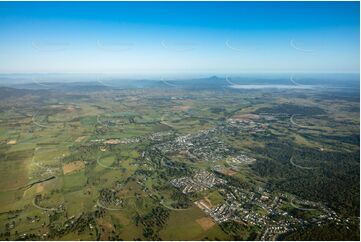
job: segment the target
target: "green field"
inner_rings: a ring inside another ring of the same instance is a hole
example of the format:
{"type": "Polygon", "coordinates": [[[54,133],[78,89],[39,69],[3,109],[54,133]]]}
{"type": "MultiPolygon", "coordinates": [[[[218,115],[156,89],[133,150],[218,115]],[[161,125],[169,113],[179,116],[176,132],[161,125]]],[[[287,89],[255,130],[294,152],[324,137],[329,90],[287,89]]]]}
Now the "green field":
{"type": "Polygon", "coordinates": [[[51,99],[43,98],[34,92],[27,98],[13,97],[22,106],[8,110],[5,103],[0,104],[0,239],[75,240],[215,240],[260,239],[265,230],[265,225],[252,223],[241,211],[250,211],[269,221],[273,219],[282,221],[287,217],[284,213],[306,220],[319,219],[330,211],[336,211],[339,221],[351,221],[341,225],[352,227],[358,214],[359,190],[359,112],[352,111],[359,106],[358,100],[340,98],[328,99],[315,90],[305,92],[296,90],[275,92],[271,96],[263,91],[237,92],[230,90],[192,90],[174,89],[166,91],[150,87],[145,93],[140,93],[135,89],[104,90],[87,92],[75,91],[57,91],[51,99]],[[184,177],[192,177],[201,171],[207,171],[224,180],[226,184],[207,187],[199,191],[187,193],[171,184],[172,180],[184,177]],[[198,206],[195,202],[204,201],[213,209],[230,201],[230,194],[235,194],[239,206],[227,221],[219,222],[198,206]],[[235,165],[226,161],[236,157],[244,153],[256,160],[248,163],[241,160],[235,165]],[[176,143],[177,139],[192,137],[192,144],[187,146],[190,141],[176,143]],[[267,209],[276,209],[280,214],[272,216],[267,209]],[[304,209],[306,205],[311,200],[313,206],[311,210],[304,209]],[[289,198],[295,198],[298,202],[295,207],[289,198]],[[70,98],[79,94],[83,98],[70,98]]]}

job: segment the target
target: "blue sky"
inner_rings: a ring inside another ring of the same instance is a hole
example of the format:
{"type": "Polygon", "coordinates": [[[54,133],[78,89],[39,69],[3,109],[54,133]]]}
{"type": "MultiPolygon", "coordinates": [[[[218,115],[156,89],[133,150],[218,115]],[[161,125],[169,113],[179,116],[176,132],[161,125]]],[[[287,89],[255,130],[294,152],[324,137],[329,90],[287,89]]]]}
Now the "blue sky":
{"type": "Polygon", "coordinates": [[[203,73],[216,74],[220,73],[267,72],[285,72],[289,73],[306,72],[359,72],[359,27],[359,2],[131,2],[8,2],[0,2],[0,73],[38,72],[43,73],[55,72],[160,74],[165,73],[203,73]]]}

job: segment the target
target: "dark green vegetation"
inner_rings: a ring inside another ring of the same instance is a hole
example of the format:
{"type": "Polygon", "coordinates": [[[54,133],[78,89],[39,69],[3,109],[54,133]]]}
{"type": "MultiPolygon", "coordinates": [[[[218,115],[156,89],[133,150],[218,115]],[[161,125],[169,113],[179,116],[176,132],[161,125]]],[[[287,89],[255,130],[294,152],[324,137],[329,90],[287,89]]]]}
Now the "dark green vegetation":
{"type": "Polygon", "coordinates": [[[339,225],[335,223],[331,223],[319,227],[319,226],[312,227],[288,234],[283,235],[278,239],[291,240],[295,240],[318,241],[339,241],[346,240],[355,241],[359,241],[359,235],[360,231],[357,223],[351,226],[339,225]]]}
{"type": "Polygon", "coordinates": [[[267,239],[308,240],[359,240],[359,171],[360,167],[359,106],[358,94],[313,89],[267,90],[237,90],[217,85],[218,78],[214,79],[208,90],[201,86],[180,88],[163,84],[143,89],[119,89],[86,84],[57,86],[39,90],[0,88],[0,134],[0,239],[49,240],[253,240],[267,239]],[[219,217],[206,211],[225,205],[235,209],[219,217]],[[245,215],[245,211],[256,216],[255,222],[245,215]],[[213,185],[208,182],[215,177],[221,180],[213,185]],[[275,229],[275,224],[282,226],[281,230],[275,229]]]}

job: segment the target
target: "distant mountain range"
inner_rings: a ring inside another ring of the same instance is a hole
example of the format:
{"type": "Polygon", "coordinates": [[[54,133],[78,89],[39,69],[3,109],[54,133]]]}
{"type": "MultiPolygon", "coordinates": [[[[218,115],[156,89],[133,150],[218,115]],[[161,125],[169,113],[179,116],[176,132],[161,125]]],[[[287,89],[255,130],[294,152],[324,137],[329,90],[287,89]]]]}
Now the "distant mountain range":
{"type": "Polygon", "coordinates": [[[267,77],[263,76],[257,77],[258,76],[226,77],[212,76],[204,78],[176,79],[144,79],[134,80],[118,78],[95,78],[88,75],[88,79],[84,76],[78,79],[61,77],[55,75],[41,78],[34,78],[33,76],[19,75],[15,76],[9,75],[0,75],[0,85],[3,86],[25,89],[65,89],[74,90],[74,89],[87,91],[107,89],[142,88],[179,88],[212,89],[227,88],[238,85],[264,85],[268,87],[276,86],[314,86],[328,88],[341,88],[346,89],[359,90],[359,83],[358,76],[350,75],[339,76],[341,75],[319,77],[305,76],[306,77],[299,76],[295,77],[286,75],[280,76],[272,76],[267,77]]]}

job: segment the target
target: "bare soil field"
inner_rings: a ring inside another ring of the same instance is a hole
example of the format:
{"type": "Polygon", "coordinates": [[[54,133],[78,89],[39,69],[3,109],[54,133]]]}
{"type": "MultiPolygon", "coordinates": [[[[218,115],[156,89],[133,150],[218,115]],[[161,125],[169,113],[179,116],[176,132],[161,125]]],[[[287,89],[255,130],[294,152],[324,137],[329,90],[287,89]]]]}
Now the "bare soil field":
{"type": "Polygon", "coordinates": [[[76,161],[63,165],[63,173],[66,174],[83,169],[85,166],[85,165],[83,161],[76,161]]]}
{"type": "Polygon", "coordinates": [[[206,231],[213,227],[216,224],[212,221],[213,220],[207,217],[202,217],[204,218],[197,219],[196,222],[201,226],[204,231],[206,231]]]}

